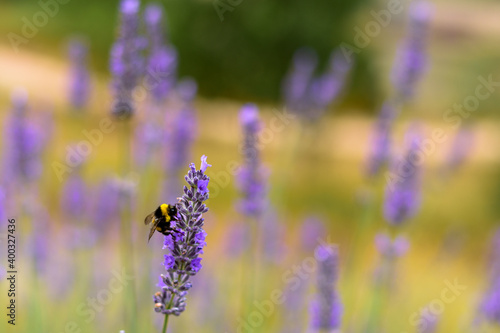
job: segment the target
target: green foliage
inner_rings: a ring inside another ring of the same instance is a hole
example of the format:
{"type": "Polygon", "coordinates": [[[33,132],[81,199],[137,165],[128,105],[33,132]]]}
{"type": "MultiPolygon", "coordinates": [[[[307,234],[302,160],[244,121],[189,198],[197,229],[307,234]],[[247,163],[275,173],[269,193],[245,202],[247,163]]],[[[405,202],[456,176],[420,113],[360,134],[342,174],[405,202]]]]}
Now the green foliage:
{"type": "MultiPolygon", "coordinates": [[[[310,1],[296,0],[281,1],[247,0],[168,0],[162,2],[167,11],[169,37],[178,50],[180,59],[179,74],[193,76],[199,83],[201,94],[208,97],[225,97],[246,100],[276,102],[280,100],[281,82],[288,68],[294,51],[304,45],[313,48],[318,52],[322,67],[327,62],[330,52],[342,42],[350,40],[352,14],[362,4],[371,0],[314,0],[310,1]],[[226,6],[227,12],[219,7],[226,6]]],[[[29,42],[29,47],[53,50],[61,54],[67,38],[72,35],[83,35],[88,37],[92,50],[92,66],[103,72],[107,71],[109,50],[115,36],[119,1],[105,1],[89,0],[84,2],[74,1],[59,5],[59,11],[40,31],[38,35],[29,42]]],[[[362,55],[357,59],[354,80],[351,85],[351,96],[348,100],[367,106],[372,105],[374,100],[374,77],[368,71],[370,64],[370,51],[364,50],[362,55]]],[[[20,1],[6,5],[11,11],[9,17],[19,18],[0,25],[1,30],[20,32],[22,26],[21,17],[25,16],[29,19],[35,13],[41,10],[37,2],[20,1]]]]}

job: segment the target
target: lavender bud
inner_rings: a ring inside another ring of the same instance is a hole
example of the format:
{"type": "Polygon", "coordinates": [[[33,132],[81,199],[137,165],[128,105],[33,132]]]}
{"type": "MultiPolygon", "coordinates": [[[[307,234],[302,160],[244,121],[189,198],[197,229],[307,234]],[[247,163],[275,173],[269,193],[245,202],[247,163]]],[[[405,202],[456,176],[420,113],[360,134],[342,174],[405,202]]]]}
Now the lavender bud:
{"type": "Polygon", "coordinates": [[[341,318],[343,310],[335,285],[338,279],[338,264],[339,266],[338,249],[336,246],[317,246],[315,256],[318,261],[318,269],[317,286],[318,292],[311,304],[311,325],[313,329],[322,330],[328,330],[339,329],[341,322],[341,318]]]}
{"type": "Polygon", "coordinates": [[[398,225],[411,218],[417,213],[420,207],[421,199],[421,168],[420,166],[422,157],[419,148],[420,137],[414,133],[410,133],[410,143],[405,156],[393,163],[391,173],[386,188],[384,206],[384,215],[387,221],[393,225],[398,225]]]}
{"type": "Polygon", "coordinates": [[[69,98],[72,106],[76,109],[83,109],[87,105],[90,93],[90,76],[87,67],[87,61],[88,49],[86,45],[77,40],[73,40],[69,46],[69,54],[71,65],[71,78],[69,98]]]}

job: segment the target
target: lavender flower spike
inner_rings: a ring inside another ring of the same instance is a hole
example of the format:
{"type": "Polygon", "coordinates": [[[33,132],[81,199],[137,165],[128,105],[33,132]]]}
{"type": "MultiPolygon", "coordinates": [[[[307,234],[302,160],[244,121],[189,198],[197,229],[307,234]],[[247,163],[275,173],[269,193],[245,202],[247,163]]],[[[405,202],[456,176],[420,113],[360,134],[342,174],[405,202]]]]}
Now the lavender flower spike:
{"type": "Polygon", "coordinates": [[[318,261],[318,272],[317,283],[318,293],[311,304],[311,325],[314,330],[325,330],[329,332],[340,327],[342,314],[343,310],[335,285],[338,279],[338,267],[339,263],[338,248],[335,246],[327,246],[321,245],[316,248],[315,256],[318,261]]]}
{"type": "Polygon", "coordinates": [[[177,205],[178,212],[173,235],[166,236],[164,246],[170,251],[165,257],[164,265],[168,273],[167,275],[161,275],[159,286],[163,289],[154,295],[155,311],[167,315],[179,315],[185,310],[187,293],[191,286],[190,277],[196,274],[202,267],[199,255],[203,253],[203,248],[206,244],[205,240],[206,234],[203,229],[204,221],[202,215],[209,210],[204,203],[209,197],[208,185],[209,177],[204,173],[209,165],[206,161],[206,156],[202,156],[200,169],[196,171],[195,164],[190,164],[188,174],[184,177],[189,186],[184,186],[184,193],[177,205]]]}
{"type": "Polygon", "coordinates": [[[416,84],[427,67],[426,61],[425,46],[427,39],[427,32],[429,23],[432,13],[432,9],[431,4],[423,0],[418,0],[410,3],[410,20],[408,36],[399,49],[397,55],[393,72],[393,84],[396,90],[396,98],[398,102],[407,102],[414,94],[416,84]]]}
{"type": "Polygon", "coordinates": [[[267,177],[266,172],[260,162],[259,150],[257,146],[258,140],[258,135],[261,126],[258,114],[258,108],[253,104],[245,104],[240,111],[240,121],[243,127],[244,135],[243,151],[244,165],[240,168],[237,181],[243,197],[238,204],[240,209],[244,215],[252,217],[257,217],[261,216],[266,207],[266,188],[265,181],[267,177]]]}
{"type": "Polygon", "coordinates": [[[387,221],[393,225],[399,225],[414,216],[419,211],[421,200],[421,182],[420,180],[422,157],[419,150],[420,137],[410,132],[410,144],[405,156],[393,164],[390,176],[387,180],[387,185],[385,193],[384,210],[384,215],[387,221]]]}
{"type": "Polygon", "coordinates": [[[165,99],[172,90],[175,84],[177,63],[177,53],[174,47],[165,44],[164,39],[164,23],[163,25],[164,15],[163,10],[161,6],[157,4],[149,4],[145,10],[145,21],[149,38],[150,50],[147,66],[147,75],[150,80],[154,82],[151,86],[151,93],[156,102],[160,102],[165,99]]]}
{"type": "Polygon", "coordinates": [[[86,45],[77,40],[73,40],[69,46],[69,55],[71,63],[71,67],[70,100],[71,105],[76,109],[83,109],[88,102],[90,90],[90,76],[87,67],[87,59],[88,49],[86,45]]]}
{"type": "Polygon", "coordinates": [[[126,119],[134,114],[134,104],[132,98],[132,93],[137,84],[140,77],[143,73],[143,60],[140,53],[144,47],[145,41],[138,36],[138,30],[139,22],[138,18],[139,6],[139,0],[122,0],[120,9],[121,17],[121,25],[118,38],[113,46],[111,51],[110,68],[113,77],[112,86],[114,94],[114,104],[112,110],[112,114],[118,117],[126,119]]]}
{"type": "Polygon", "coordinates": [[[394,107],[388,103],[385,103],[382,107],[375,127],[371,145],[371,151],[369,152],[369,156],[367,169],[367,173],[371,178],[380,172],[380,171],[389,160],[391,152],[391,129],[396,113],[394,107]]]}

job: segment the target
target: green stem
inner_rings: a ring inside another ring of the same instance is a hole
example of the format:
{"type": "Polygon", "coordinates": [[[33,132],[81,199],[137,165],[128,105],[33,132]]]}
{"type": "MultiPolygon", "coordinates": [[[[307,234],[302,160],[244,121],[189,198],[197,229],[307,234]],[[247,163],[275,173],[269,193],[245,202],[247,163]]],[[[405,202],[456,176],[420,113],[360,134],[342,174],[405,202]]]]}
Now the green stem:
{"type": "MultiPolygon", "coordinates": [[[[167,332],[167,328],[168,324],[169,314],[165,314],[165,317],[163,326],[162,333],[166,333],[167,332]]],[[[167,309],[170,309],[172,305],[174,298],[174,294],[172,294],[171,298],[168,305],[167,309]]]]}

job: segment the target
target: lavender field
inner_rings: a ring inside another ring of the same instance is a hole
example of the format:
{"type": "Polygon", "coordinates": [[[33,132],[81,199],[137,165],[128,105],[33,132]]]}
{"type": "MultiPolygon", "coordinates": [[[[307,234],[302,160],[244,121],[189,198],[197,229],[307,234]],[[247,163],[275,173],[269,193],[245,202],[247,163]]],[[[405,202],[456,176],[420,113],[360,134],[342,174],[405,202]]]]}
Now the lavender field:
{"type": "Polygon", "coordinates": [[[40,0],[0,2],[0,157],[0,332],[74,333],[94,332],[341,333],[477,333],[500,332],[500,150],[500,61],[500,5],[493,1],[408,0],[335,2],[323,0],[279,2],[231,0],[163,2],[133,0],[97,1],[40,0]]]}

